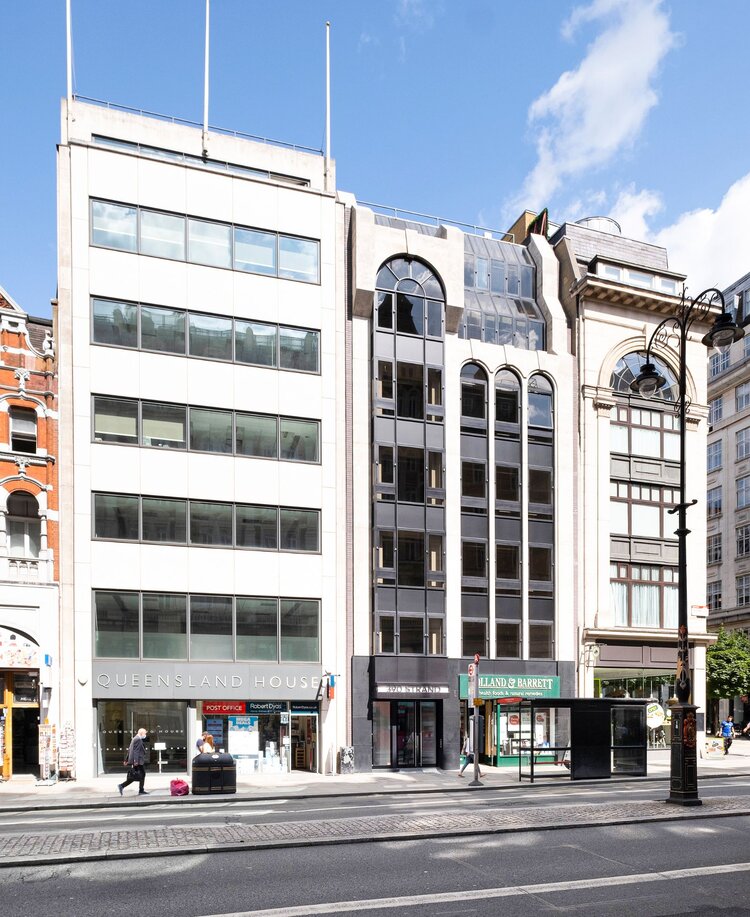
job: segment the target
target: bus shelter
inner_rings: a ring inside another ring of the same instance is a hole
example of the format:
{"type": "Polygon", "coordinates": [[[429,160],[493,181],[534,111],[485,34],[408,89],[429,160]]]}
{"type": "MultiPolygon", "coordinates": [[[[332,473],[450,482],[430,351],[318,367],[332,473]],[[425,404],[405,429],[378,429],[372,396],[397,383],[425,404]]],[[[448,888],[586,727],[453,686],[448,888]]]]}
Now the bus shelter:
{"type": "Polygon", "coordinates": [[[646,714],[648,700],[607,698],[545,698],[519,700],[520,734],[524,736],[518,751],[519,780],[528,779],[532,782],[539,777],[565,777],[572,780],[646,776],[648,732],[646,714]]]}

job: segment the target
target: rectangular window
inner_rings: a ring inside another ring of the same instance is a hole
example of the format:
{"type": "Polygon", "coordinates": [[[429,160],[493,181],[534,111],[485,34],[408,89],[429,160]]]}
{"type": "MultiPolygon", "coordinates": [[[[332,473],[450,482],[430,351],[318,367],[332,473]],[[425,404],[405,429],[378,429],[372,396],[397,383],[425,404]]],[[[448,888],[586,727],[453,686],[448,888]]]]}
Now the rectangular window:
{"type": "Polygon", "coordinates": [[[497,621],[496,624],[496,658],[520,658],[520,624],[516,622],[497,621]]]}
{"type": "Polygon", "coordinates": [[[736,483],[737,487],[737,509],[741,509],[744,508],[750,504],[750,476],[745,476],[738,479],[736,483]]]}
{"type": "Polygon", "coordinates": [[[553,628],[551,624],[545,623],[529,623],[529,659],[554,659],[553,644],[553,628]]]}
{"type": "Polygon", "coordinates": [[[279,513],[280,536],[279,541],[280,550],[314,552],[319,552],[319,537],[320,515],[319,510],[290,509],[281,507],[279,513]]]}
{"type": "Polygon", "coordinates": [[[499,579],[520,579],[520,547],[516,544],[496,544],[496,577],[499,579]]]}
{"type": "Polygon", "coordinates": [[[137,306],[131,303],[92,298],[92,338],[94,343],[107,344],[123,347],[133,348],[137,347],[137,306]]]}
{"type": "Polygon", "coordinates": [[[398,486],[398,502],[423,503],[425,499],[424,488],[425,483],[424,466],[424,453],[422,449],[399,446],[397,462],[398,486]]]}
{"type": "Polygon", "coordinates": [[[319,660],[319,628],[320,604],[318,600],[280,599],[281,662],[314,662],[319,660]]]}
{"type": "Polygon", "coordinates": [[[717,563],[722,560],[722,537],[721,533],[707,536],[707,564],[717,563]]]}
{"type": "Polygon", "coordinates": [[[93,245],[125,251],[133,252],[137,251],[137,212],[136,208],[99,201],[91,200],[91,239],[93,245]]]}
{"type": "Polygon", "coordinates": [[[236,601],[237,660],[278,661],[278,603],[276,599],[266,598],[244,598],[238,597],[236,601]]]}
{"type": "Polygon", "coordinates": [[[94,538],[139,541],[139,497],[132,495],[104,494],[94,494],[94,538]]]}
{"type": "Polygon", "coordinates": [[[143,658],[166,659],[187,659],[187,600],[185,595],[174,594],[144,593],[142,598],[143,612],[143,658]]]}
{"type": "Polygon", "coordinates": [[[750,525],[740,525],[736,531],[736,549],[737,557],[742,557],[750,555],[750,525]]]}
{"type": "Polygon", "coordinates": [[[235,324],[235,359],[239,362],[261,366],[275,367],[277,362],[277,350],[278,328],[274,325],[236,319],[235,324]]]}
{"type": "Polygon", "coordinates": [[[233,660],[232,598],[227,596],[193,595],[190,599],[190,656],[192,660],[206,660],[229,661],[233,660]]]}
{"type": "Polygon", "coordinates": [[[476,419],[485,419],[486,415],[485,408],[485,386],[481,383],[463,382],[461,386],[461,412],[462,416],[476,419]]]}
{"type": "Polygon", "coordinates": [[[553,566],[552,559],[552,547],[529,546],[529,576],[530,580],[545,582],[551,582],[553,566]]]}
{"type": "Polygon", "coordinates": [[[722,609],[722,586],[721,581],[707,582],[707,599],[706,603],[708,607],[709,611],[717,611],[722,609]]]}
{"type": "Polygon", "coordinates": [[[394,532],[389,530],[387,531],[380,531],[378,534],[378,542],[376,561],[376,567],[389,570],[394,568],[395,549],[394,532]]]}
{"type": "Polygon", "coordinates": [[[428,654],[433,655],[443,655],[443,637],[444,623],[442,618],[430,617],[428,620],[428,654]]]}
{"type": "Polygon", "coordinates": [[[487,574],[487,543],[464,540],[463,539],[461,544],[462,568],[462,576],[484,578],[487,574]]]}
{"type": "Polygon", "coordinates": [[[714,425],[723,418],[723,396],[719,396],[709,401],[709,412],[708,421],[709,425],[714,425]]]}
{"type": "Polygon", "coordinates": [[[552,501],[552,470],[529,468],[529,501],[532,503],[551,505],[552,501]]]}
{"type": "Polygon", "coordinates": [[[710,377],[716,377],[724,371],[729,368],[730,362],[730,355],[728,351],[724,353],[712,353],[710,357],[710,377]]]}
{"type": "Polygon", "coordinates": [[[319,423],[315,421],[299,420],[281,417],[279,420],[280,434],[279,457],[283,460],[301,462],[319,462],[319,423]]]}
{"type": "Polygon", "coordinates": [[[442,326],[443,306],[441,302],[433,300],[427,300],[427,336],[434,338],[442,338],[442,326]]]}
{"type": "Polygon", "coordinates": [[[428,566],[429,578],[427,583],[428,587],[435,588],[444,588],[444,577],[440,576],[435,576],[435,574],[442,574],[444,570],[444,562],[443,558],[444,550],[444,544],[443,535],[437,534],[429,533],[427,537],[428,549],[428,566]]]}
{"type": "Polygon", "coordinates": [[[382,484],[388,484],[392,485],[394,482],[394,450],[392,446],[378,446],[377,483],[382,484]]]}
{"type": "Polygon", "coordinates": [[[319,332],[285,327],[279,327],[279,368],[303,372],[319,373],[319,332]]]}
{"type": "Polygon", "coordinates": [[[707,516],[712,517],[720,515],[722,512],[722,490],[721,486],[707,489],[707,516]]]}
{"type": "Polygon", "coordinates": [[[186,334],[185,330],[186,316],[185,311],[161,307],[141,305],[140,309],[141,317],[141,345],[143,349],[166,353],[185,354],[186,334]]]}
{"type": "Polygon", "coordinates": [[[462,620],[462,655],[470,657],[477,653],[486,658],[487,652],[487,623],[483,621],[462,620]]]}
{"type": "Polygon", "coordinates": [[[424,334],[424,299],[419,296],[396,292],[396,329],[398,333],[420,336],[424,334]]]}
{"type": "Polygon", "coordinates": [[[520,498],[519,493],[519,467],[496,465],[496,500],[517,502],[520,498]]]}
{"type": "Polygon", "coordinates": [[[380,616],[379,621],[379,625],[380,629],[377,635],[377,645],[379,653],[395,653],[395,619],[390,616],[380,616]]]}
{"type": "Polygon", "coordinates": [[[399,652],[402,654],[418,654],[420,655],[424,653],[424,620],[420,617],[409,617],[401,616],[398,621],[399,627],[399,652]]]}
{"type": "Polygon", "coordinates": [[[739,430],[736,434],[736,459],[739,461],[750,457],[750,427],[739,430]]]}
{"type": "Polygon", "coordinates": [[[142,536],[143,541],[149,541],[178,544],[185,544],[187,540],[187,505],[185,500],[143,496],[141,500],[142,536]]]}
{"type": "Polygon", "coordinates": [[[233,508],[231,504],[199,501],[191,501],[189,506],[190,520],[190,544],[231,546],[233,542],[233,508]]]}
{"type": "Polygon", "coordinates": [[[138,402],[122,399],[94,396],[94,438],[96,442],[102,442],[138,444],[138,402]]]}
{"type": "Polygon", "coordinates": [[[744,575],[736,578],[737,604],[738,607],[742,607],[750,605],[750,575],[744,575]]]}
{"type": "Polygon", "coordinates": [[[390,330],[393,328],[393,293],[377,292],[377,327],[390,330]]]}
{"type": "Polygon", "coordinates": [[[707,444],[707,472],[714,471],[722,466],[722,440],[707,444]]]}
{"type": "Polygon", "coordinates": [[[140,214],[140,254],[149,255],[178,260],[185,260],[185,217],[141,209],[140,214]]]}
{"type": "Polygon", "coordinates": [[[189,313],[189,355],[218,360],[232,361],[233,321],[229,318],[197,313],[189,313]]]}
{"type": "Polygon", "coordinates": [[[739,384],[735,389],[736,411],[739,412],[750,406],[750,382],[739,384]]]}
{"type": "Polygon", "coordinates": [[[417,364],[397,362],[397,379],[396,400],[397,416],[412,419],[424,419],[424,391],[423,366],[417,364]]]}
{"type": "Polygon", "coordinates": [[[194,263],[227,268],[232,267],[232,235],[230,226],[193,219],[188,219],[188,260],[194,263]]]}
{"type": "Polygon", "coordinates": [[[404,587],[412,586],[417,587],[425,587],[425,537],[423,532],[414,532],[398,531],[397,557],[398,577],[398,585],[404,587]]]}
{"type": "Polygon", "coordinates": [[[479,498],[486,498],[486,465],[483,463],[462,461],[461,466],[461,494],[464,497],[479,498]]]}
{"type": "Polygon", "coordinates": [[[273,550],[278,548],[278,507],[248,505],[236,505],[236,543],[238,547],[273,550]]]}
{"type": "Polygon", "coordinates": [[[235,431],[236,453],[240,455],[244,455],[267,458],[277,458],[278,444],[278,419],[272,416],[249,414],[237,414],[235,418],[235,431]]]}
{"type": "Polygon", "coordinates": [[[279,235],[278,270],[278,277],[303,281],[311,283],[317,283],[319,279],[319,243],[315,241],[279,235]]]}
{"type": "Polygon", "coordinates": [[[95,640],[95,655],[99,658],[139,658],[139,593],[115,591],[96,591],[94,596],[95,640]]]}
{"type": "Polygon", "coordinates": [[[504,423],[518,424],[519,420],[519,391],[517,387],[503,387],[497,386],[495,393],[496,421],[504,423]]]}
{"type": "Polygon", "coordinates": [[[234,266],[236,270],[276,276],[276,234],[234,227],[234,266]]]}
{"type": "Polygon", "coordinates": [[[190,450],[223,453],[231,453],[233,449],[232,412],[206,409],[190,408],[190,450]]]}
{"type": "Polygon", "coordinates": [[[148,402],[143,402],[141,411],[142,415],[142,445],[176,449],[186,449],[186,444],[185,430],[186,426],[186,406],[148,402]]]}
{"type": "Polygon", "coordinates": [[[37,450],[37,417],[36,410],[16,407],[9,407],[10,433],[10,445],[12,451],[28,454],[35,454],[37,450]]]}

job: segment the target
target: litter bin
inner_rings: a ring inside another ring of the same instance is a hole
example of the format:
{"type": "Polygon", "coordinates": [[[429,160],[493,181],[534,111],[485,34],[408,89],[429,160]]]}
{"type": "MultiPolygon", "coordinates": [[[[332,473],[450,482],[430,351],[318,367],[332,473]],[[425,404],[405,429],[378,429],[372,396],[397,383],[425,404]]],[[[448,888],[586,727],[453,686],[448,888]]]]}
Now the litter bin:
{"type": "Polygon", "coordinates": [[[231,755],[227,753],[201,753],[194,758],[192,764],[192,794],[199,795],[232,794],[236,793],[236,765],[231,755]]]}

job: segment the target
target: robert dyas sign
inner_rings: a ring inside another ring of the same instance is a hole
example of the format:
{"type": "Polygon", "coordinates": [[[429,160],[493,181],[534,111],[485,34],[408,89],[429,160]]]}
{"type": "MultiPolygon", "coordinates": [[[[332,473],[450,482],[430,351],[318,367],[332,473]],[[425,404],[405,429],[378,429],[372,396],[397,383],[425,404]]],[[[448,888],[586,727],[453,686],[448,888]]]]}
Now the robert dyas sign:
{"type": "Polygon", "coordinates": [[[152,663],[94,660],[92,676],[92,693],[94,698],[116,698],[250,700],[254,699],[315,700],[322,695],[324,680],[320,666],[306,665],[255,665],[183,663],[152,663]]]}

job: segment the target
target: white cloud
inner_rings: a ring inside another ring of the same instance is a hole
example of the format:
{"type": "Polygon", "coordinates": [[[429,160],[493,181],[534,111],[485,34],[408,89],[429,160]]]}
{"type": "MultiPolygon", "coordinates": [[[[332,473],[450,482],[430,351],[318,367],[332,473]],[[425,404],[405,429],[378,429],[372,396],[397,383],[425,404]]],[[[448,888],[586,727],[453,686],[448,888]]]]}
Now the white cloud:
{"type": "Polygon", "coordinates": [[[723,289],[750,271],[750,264],[745,227],[747,213],[750,212],[750,172],[732,184],[716,209],[704,208],[684,213],[671,225],[660,229],[649,240],[666,247],[671,270],[688,275],[686,283],[693,295],[708,287],[716,286],[723,289]]]}
{"type": "Polygon", "coordinates": [[[418,29],[428,29],[432,27],[434,23],[435,4],[426,0],[398,0],[397,6],[396,17],[397,21],[401,23],[410,25],[418,29]]]}
{"type": "Polygon", "coordinates": [[[563,33],[570,36],[582,22],[603,21],[604,29],[589,46],[585,56],[577,68],[563,73],[553,87],[533,102],[529,110],[529,124],[537,133],[537,162],[508,208],[510,216],[521,209],[538,209],[547,204],[566,179],[576,177],[606,164],[619,152],[634,145],[649,112],[657,103],[657,95],[653,85],[660,63],[677,41],[660,0],[593,0],[589,4],[575,8],[563,27],[563,33]]]}
{"type": "Polygon", "coordinates": [[[649,217],[653,217],[663,209],[663,202],[661,197],[657,192],[646,190],[636,191],[633,184],[622,190],[608,214],[620,224],[623,235],[629,238],[646,240],[651,234],[647,221],[649,217]]]}

